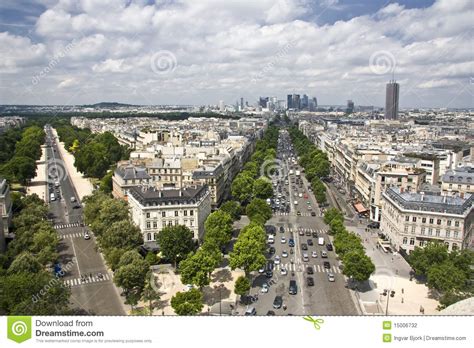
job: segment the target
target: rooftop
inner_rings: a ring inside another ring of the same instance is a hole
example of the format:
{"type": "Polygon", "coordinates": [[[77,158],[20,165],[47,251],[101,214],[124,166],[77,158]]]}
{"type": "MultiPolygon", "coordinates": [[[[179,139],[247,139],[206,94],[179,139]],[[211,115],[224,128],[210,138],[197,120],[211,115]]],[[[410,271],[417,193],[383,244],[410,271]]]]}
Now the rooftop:
{"type": "Polygon", "coordinates": [[[177,189],[168,189],[160,190],[154,187],[132,187],[129,191],[129,195],[133,196],[141,205],[146,206],[174,204],[195,204],[208,193],[207,185],[198,185],[177,189]]]}
{"type": "Polygon", "coordinates": [[[474,168],[472,167],[462,167],[454,170],[448,170],[442,177],[442,182],[450,183],[465,184],[471,184],[473,183],[474,175],[474,168]]]}
{"type": "Polygon", "coordinates": [[[140,179],[140,180],[144,179],[148,179],[152,178],[147,174],[146,168],[142,167],[136,166],[129,164],[129,165],[118,167],[114,172],[125,180],[140,179]]]}

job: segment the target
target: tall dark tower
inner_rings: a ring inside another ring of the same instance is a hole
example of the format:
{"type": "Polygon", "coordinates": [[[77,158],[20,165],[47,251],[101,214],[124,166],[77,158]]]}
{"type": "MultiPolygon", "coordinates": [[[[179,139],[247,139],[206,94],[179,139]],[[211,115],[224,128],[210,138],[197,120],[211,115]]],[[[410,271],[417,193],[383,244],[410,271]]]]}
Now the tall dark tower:
{"type": "Polygon", "coordinates": [[[386,92],[385,115],[385,119],[394,120],[398,119],[399,101],[399,84],[394,81],[396,80],[391,80],[386,86],[386,92]]]}

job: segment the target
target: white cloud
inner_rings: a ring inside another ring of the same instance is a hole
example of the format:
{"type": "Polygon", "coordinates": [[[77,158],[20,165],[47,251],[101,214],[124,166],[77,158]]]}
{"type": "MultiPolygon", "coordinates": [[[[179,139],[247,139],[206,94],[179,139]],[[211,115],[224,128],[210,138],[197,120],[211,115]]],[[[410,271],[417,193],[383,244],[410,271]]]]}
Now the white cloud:
{"type": "MultiPolygon", "coordinates": [[[[199,0],[158,1],[154,6],[143,0],[79,0],[60,0],[55,3],[48,2],[48,9],[37,19],[36,30],[41,42],[0,32],[0,74],[14,76],[16,80],[0,98],[0,102],[7,103],[9,97],[20,93],[21,81],[27,81],[68,45],[74,43],[35,92],[46,104],[62,102],[63,95],[50,94],[47,87],[64,89],[77,81],[88,83],[72,103],[88,103],[107,100],[141,103],[209,103],[221,99],[231,103],[241,97],[256,99],[260,95],[276,95],[283,99],[286,93],[299,92],[317,96],[322,103],[343,103],[347,99],[383,106],[384,83],[391,78],[390,73],[377,75],[369,65],[369,59],[376,52],[385,51],[394,57],[396,78],[403,82],[400,92],[422,89],[427,99],[423,105],[443,103],[443,94],[455,94],[460,84],[472,75],[472,38],[470,34],[473,11],[468,0],[438,0],[431,8],[409,9],[394,2],[373,14],[321,26],[304,19],[311,11],[308,0],[199,0]],[[154,74],[150,62],[155,52],[170,51],[176,59],[176,68],[165,74],[154,74]],[[130,90],[136,91],[132,100],[130,90]]],[[[419,103],[419,97],[408,92],[401,100],[402,106],[419,103]]],[[[343,5],[333,0],[323,0],[318,5],[336,8],[343,5]]],[[[462,95],[456,100],[465,105],[472,105],[472,96],[462,95]]]]}

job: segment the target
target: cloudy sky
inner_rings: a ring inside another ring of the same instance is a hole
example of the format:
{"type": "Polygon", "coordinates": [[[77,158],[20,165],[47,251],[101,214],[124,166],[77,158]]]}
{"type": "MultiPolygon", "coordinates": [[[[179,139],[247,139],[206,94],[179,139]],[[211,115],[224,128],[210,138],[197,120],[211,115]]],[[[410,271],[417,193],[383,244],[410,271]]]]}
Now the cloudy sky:
{"type": "Polygon", "coordinates": [[[353,99],[357,105],[384,105],[385,84],[394,74],[401,86],[400,107],[474,107],[473,38],[474,1],[470,0],[322,0],[11,0],[1,0],[0,5],[0,104],[85,104],[108,101],[138,104],[217,104],[220,99],[230,104],[243,97],[252,104],[260,96],[277,96],[280,100],[290,93],[303,93],[317,97],[320,104],[345,104],[347,99],[353,99]]]}

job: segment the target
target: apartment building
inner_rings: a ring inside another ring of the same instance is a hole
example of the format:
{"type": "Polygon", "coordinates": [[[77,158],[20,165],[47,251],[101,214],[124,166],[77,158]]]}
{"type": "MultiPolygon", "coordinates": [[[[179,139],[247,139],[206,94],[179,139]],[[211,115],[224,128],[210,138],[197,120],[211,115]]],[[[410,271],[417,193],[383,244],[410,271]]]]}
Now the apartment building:
{"type": "Polygon", "coordinates": [[[142,166],[133,165],[132,163],[128,162],[129,163],[119,164],[117,168],[116,168],[112,177],[112,193],[115,198],[127,199],[129,189],[136,186],[143,185],[147,186],[152,184],[152,178],[147,172],[146,168],[142,166]]]}
{"type": "Polygon", "coordinates": [[[0,177],[0,252],[4,252],[6,247],[5,240],[9,232],[9,228],[11,224],[12,214],[12,203],[10,195],[10,189],[8,184],[6,180],[2,177],[0,177]]]}
{"type": "Polygon", "coordinates": [[[154,187],[134,187],[129,190],[128,199],[133,222],[138,226],[143,234],[145,245],[151,248],[156,247],[157,234],[164,228],[168,226],[185,225],[194,233],[195,240],[202,240],[204,233],[204,223],[207,217],[211,212],[211,200],[209,188],[205,186],[191,186],[180,189],[166,189],[160,190],[154,187]]]}
{"type": "Polygon", "coordinates": [[[461,167],[453,170],[449,170],[442,176],[441,181],[441,190],[447,194],[459,194],[474,193],[474,167],[461,167]]]}
{"type": "Polygon", "coordinates": [[[474,195],[468,194],[462,196],[450,196],[424,192],[407,192],[403,188],[388,187],[382,195],[382,203],[381,232],[385,234],[390,243],[395,250],[409,254],[416,247],[423,247],[429,242],[435,241],[444,243],[450,251],[467,248],[473,248],[474,195]]]}

